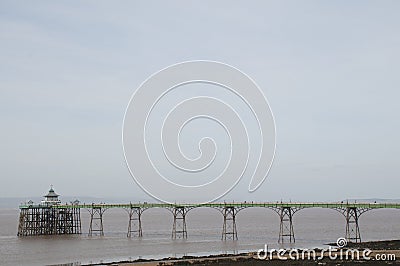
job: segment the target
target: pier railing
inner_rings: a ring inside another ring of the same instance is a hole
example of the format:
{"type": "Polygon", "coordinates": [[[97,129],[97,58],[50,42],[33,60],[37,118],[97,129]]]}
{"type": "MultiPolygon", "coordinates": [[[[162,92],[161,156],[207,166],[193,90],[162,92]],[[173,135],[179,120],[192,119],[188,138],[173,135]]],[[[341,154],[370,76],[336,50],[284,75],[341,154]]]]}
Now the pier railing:
{"type": "Polygon", "coordinates": [[[49,208],[49,207],[62,209],[67,208],[90,208],[94,207],[113,208],[128,208],[132,207],[139,208],[165,208],[182,207],[191,208],[208,207],[215,208],[213,207],[221,208],[227,206],[231,206],[240,208],[263,207],[281,207],[304,208],[337,208],[348,207],[359,208],[378,209],[385,208],[400,209],[400,203],[326,203],[322,202],[310,203],[298,203],[276,202],[225,202],[223,203],[211,203],[201,204],[179,203],[174,204],[162,203],[115,203],[111,204],[107,203],[75,204],[60,204],[56,205],[34,204],[30,204],[24,203],[19,206],[20,209],[35,208],[49,208]]]}

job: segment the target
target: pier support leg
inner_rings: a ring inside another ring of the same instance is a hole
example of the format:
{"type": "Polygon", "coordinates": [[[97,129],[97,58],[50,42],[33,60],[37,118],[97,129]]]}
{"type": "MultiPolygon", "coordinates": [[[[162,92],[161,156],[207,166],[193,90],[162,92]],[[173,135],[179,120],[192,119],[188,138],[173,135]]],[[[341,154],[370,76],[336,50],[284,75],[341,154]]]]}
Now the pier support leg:
{"type": "Polygon", "coordinates": [[[185,239],[187,238],[186,221],[186,212],[185,207],[174,207],[173,212],[174,219],[173,224],[172,235],[172,239],[182,238],[185,239]]]}
{"type": "Polygon", "coordinates": [[[87,235],[91,236],[94,234],[99,233],[100,236],[104,236],[103,225],[103,214],[105,210],[100,207],[92,207],[90,211],[90,215],[91,217],[90,221],[89,234],[87,235]]]}
{"type": "Polygon", "coordinates": [[[127,237],[131,237],[133,233],[133,235],[138,237],[142,237],[142,230],[141,219],[142,209],[139,207],[132,207],[132,205],[129,211],[129,219],[128,228],[127,237]]]}
{"type": "Polygon", "coordinates": [[[73,217],[72,212],[70,209],[66,208],[63,208],[58,210],[58,214],[56,217],[58,218],[56,222],[56,234],[72,234],[73,232],[73,217]]]}
{"type": "Polygon", "coordinates": [[[18,231],[17,236],[27,236],[28,234],[27,229],[28,219],[28,215],[29,211],[26,209],[22,209],[20,212],[19,223],[18,227],[18,231]]]}
{"type": "Polygon", "coordinates": [[[293,215],[293,211],[291,207],[281,207],[280,212],[280,230],[278,243],[284,243],[285,238],[288,238],[290,244],[291,243],[295,243],[295,237],[294,233],[292,217],[293,215]]]}
{"type": "Polygon", "coordinates": [[[73,213],[73,234],[81,234],[81,221],[80,212],[80,208],[74,208],[72,209],[73,213]]]}
{"type": "Polygon", "coordinates": [[[80,212],[80,208],[60,208],[56,213],[55,217],[57,217],[56,222],[56,234],[81,234],[81,227],[80,212]]]}
{"type": "Polygon", "coordinates": [[[54,208],[50,206],[46,206],[44,207],[36,207],[21,209],[18,228],[18,236],[50,235],[71,234],[81,234],[80,208],[54,208]]]}
{"type": "Polygon", "coordinates": [[[361,242],[361,238],[358,220],[359,216],[359,212],[356,207],[347,207],[346,212],[346,238],[348,242],[353,242],[357,243],[361,242]]]}
{"type": "Polygon", "coordinates": [[[233,239],[231,240],[236,240],[238,239],[237,235],[236,222],[236,216],[235,207],[233,206],[225,206],[223,210],[223,216],[224,218],[222,236],[222,240],[233,239]]]}
{"type": "Polygon", "coordinates": [[[41,235],[39,234],[48,235],[52,235],[57,234],[58,212],[58,210],[53,209],[49,207],[45,208],[41,208],[41,214],[39,208],[36,217],[34,220],[36,220],[36,226],[34,227],[34,231],[32,235],[41,235]],[[38,227],[38,226],[41,222],[42,226],[38,227]]]}

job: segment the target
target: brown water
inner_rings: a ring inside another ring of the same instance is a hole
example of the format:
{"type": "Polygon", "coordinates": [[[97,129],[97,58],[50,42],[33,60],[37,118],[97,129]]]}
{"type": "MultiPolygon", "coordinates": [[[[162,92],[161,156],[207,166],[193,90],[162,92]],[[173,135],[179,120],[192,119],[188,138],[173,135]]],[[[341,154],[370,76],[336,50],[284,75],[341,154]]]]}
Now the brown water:
{"type": "MultiPolygon", "coordinates": [[[[126,238],[128,218],[127,212],[121,209],[111,209],[106,211],[104,215],[104,223],[105,237],[87,237],[89,216],[87,211],[82,210],[82,224],[83,234],[78,236],[50,236],[17,238],[18,210],[0,210],[0,265],[46,265],[68,263],[75,263],[104,262],[142,258],[155,258],[188,255],[198,255],[220,253],[236,253],[242,251],[262,249],[266,243],[272,248],[278,248],[279,219],[277,214],[271,210],[258,208],[242,210],[237,216],[238,241],[221,241],[222,221],[222,214],[215,210],[206,208],[193,210],[188,213],[187,220],[188,240],[171,240],[172,215],[168,210],[156,209],[147,210],[142,216],[143,230],[143,238],[126,238]]],[[[335,242],[338,237],[343,237],[345,229],[345,218],[336,211],[324,209],[306,209],[294,214],[294,228],[296,236],[296,244],[288,247],[300,247],[304,248],[323,247],[325,243],[335,242]]],[[[400,210],[373,210],[362,215],[360,219],[361,236],[363,240],[400,239],[400,210]]]]}

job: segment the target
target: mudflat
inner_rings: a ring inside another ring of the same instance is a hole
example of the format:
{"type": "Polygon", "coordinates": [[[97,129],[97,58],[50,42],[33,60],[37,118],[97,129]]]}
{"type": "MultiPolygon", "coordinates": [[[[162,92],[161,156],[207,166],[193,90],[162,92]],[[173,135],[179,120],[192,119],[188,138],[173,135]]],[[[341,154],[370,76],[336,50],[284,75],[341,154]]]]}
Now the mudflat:
{"type": "MultiPolygon", "coordinates": [[[[175,258],[171,257],[158,260],[143,260],[115,262],[101,265],[126,266],[146,266],[197,265],[241,265],[245,266],[250,265],[325,265],[329,266],[332,265],[361,265],[365,266],[380,265],[400,265],[400,240],[389,240],[385,241],[378,241],[358,243],[349,243],[346,247],[338,249],[333,249],[331,253],[324,252],[320,249],[315,249],[311,251],[315,253],[315,259],[307,257],[290,257],[289,250],[282,256],[278,257],[277,254],[268,252],[265,259],[261,259],[256,252],[252,252],[233,255],[229,255],[223,254],[197,257],[191,256],[185,256],[181,258],[175,258]],[[360,253],[360,257],[351,257],[356,249],[360,253]],[[366,258],[361,255],[367,250],[368,257],[366,258]]],[[[300,253],[303,251],[298,248],[295,253],[300,253]]]]}

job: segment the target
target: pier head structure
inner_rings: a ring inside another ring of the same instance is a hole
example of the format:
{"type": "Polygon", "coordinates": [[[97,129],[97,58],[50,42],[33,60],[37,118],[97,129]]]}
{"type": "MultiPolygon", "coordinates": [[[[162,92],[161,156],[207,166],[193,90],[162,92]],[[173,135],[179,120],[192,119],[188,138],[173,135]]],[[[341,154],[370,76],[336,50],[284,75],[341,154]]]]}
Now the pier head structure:
{"type": "Polygon", "coordinates": [[[104,225],[107,221],[106,214],[107,209],[118,208],[126,210],[127,214],[127,237],[143,237],[145,234],[142,227],[142,216],[146,215],[146,211],[153,208],[163,208],[169,210],[173,218],[172,230],[171,235],[173,239],[184,239],[188,237],[186,218],[194,208],[212,208],[217,210],[222,214],[221,240],[237,240],[240,230],[236,225],[236,221],[242,210],[249,208],[271,209],[278,215],[280,223],[278,237],[278,243],[295,243],[295,216],[300,215],[301,210],[311,208],[322,208],[334,210],[344,216],[344,233],[348,242],[361,242],[361,234],[359,224],[359,218],[365,212],[377,209],[400,209],[400,203],[350,203],[346,202],[332,203],[301,203],[269,202],[261,203],[255,202],[190,204],[144,203],[112,204],[81,204],[77,201],[70,204],[61,204],[52,188],[44,201],[37,206],[30,202],[20,205],[20,217],[18,231],[18,236],[73,234],[81,234],[81,227],[80,210],[85,209],[90,213],[89,236],[99,235],[104,236],[104,225]]]}
{"type": "Polygon", "coordinates": [[[79,201],[72,202],[69,206],[68,204],[62,205],[59,199],[59,195],[55,193],[54,189],[51,187],[47,195],[43,196],[46,198],[41,203],[36,205],[31,201],[20,206],[20,213],[18,229],[18,236],[52,235],[71,234],[81,234],[81,223],[79,201]]]}

